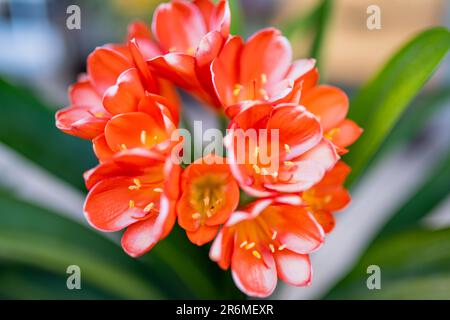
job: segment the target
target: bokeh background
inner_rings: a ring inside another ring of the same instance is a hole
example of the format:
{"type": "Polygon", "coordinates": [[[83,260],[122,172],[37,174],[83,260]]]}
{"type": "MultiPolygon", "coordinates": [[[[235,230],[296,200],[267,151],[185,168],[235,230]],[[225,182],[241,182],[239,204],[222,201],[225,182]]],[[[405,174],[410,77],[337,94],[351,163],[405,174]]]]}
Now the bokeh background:
{"type": "MultiPolygon", "coordinates": [[[[195,298],[244,298],[233,285],[230,274],[223,272],[207,258],[208,248],[198,249],[191,245],[179,229],[150,253],[137,261],[127,257],[117,244],[117,236],[99,234],[86,225],[81,213],[85,195],[81,173],[96,164],[89,143],[61,134],[54,126],[54,111],[67,105],[67,88],[85,68],[86,57],[97,45],[124,40],[127,24],[138,18],[150,23],[152,12],[160,0],[0,0],[0,298],[16,299],[195,298]],[[82,272],[82,290],[68,290],[66,286],[68,265],[79,265],[82,272]],[[68,30],[66,8],[74,3],[81,8],[81,30],[68,30]]],[[[353,202],[344,212],[338,213],[337,227],[321,250],[313,255],[314,279],[310,288],[296,288],[280,285],[272,298],[289,299],[305,299],[450,298],[450,175],[450,64],[447,56],[434,75],[406,110],[358,181],[352,185],[353,202]],[[382,290],[367,290],[367,268],[370,264],[381,266],[382,290]]],[[[377,73],[394,53],[419,32],[435,26],[448,26],[450,21],[450,2],[445,0],[346,0],[326,1],[304,0],[232,0],[233,32],[248,36],[260,28],[270,26],[281,28],[290,38],[297,58],[313,56],[318,58],[322,81],[342,87],[351,97],[377,73]],[[381,10],[381,30],[369,30],[366,25],[368,5],[378,5],[381,10]],[[317,48],[317,34],[323,39],[317,48]]],[[[204,120],[209,127],[216,125],[212,116],[194,101],[183,94],[189,120],[204,120]]]]}

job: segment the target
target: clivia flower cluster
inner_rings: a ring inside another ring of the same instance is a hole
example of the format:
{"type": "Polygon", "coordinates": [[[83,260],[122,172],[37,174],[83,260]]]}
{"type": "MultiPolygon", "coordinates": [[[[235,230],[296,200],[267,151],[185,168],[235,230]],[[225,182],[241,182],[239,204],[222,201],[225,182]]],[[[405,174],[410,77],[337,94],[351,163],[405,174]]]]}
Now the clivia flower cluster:
{"type": "Polygon", "coordinates": [[[126,41],[121,44],[108,44],[94,50],[87,59],[87,70],[69,90],[70,106],[56,113],[56,126],[64,132],[91,141],[100,164],[85,173],[84,178],[89,191],[84,208],[85,217],[93,227],[106,232],[124,231],[121,242],[123,249],[132,257],[141,256],[169,234],[176,222],[184,229],[190,241],[200,246],[213,241],[209,256],[223,269],[231,268],[234,281],[241,291],[251,296],[266,297],[274,291],[278,277],[291,285],[304,286],[311,283],[311,267],[309,255],[320,247],[335,224],[333,213],[344,208],[350,201],[350,195],[343,185],[351,169],[339,158],[360,135],[362,130],[346,117],[349,105],[346,93],[335,87],[318,84],[319,75],[313,59],[292,61],[292,52],[289,42],[278,30],[271,28],[261,30],[245,41],[240,36],[230,35],[230,10],[226,0],[214,4],[211,0],[174,0],[158,7],[154,13],[151,31],[142,21],[130,24],[126,41]],[[226,160],[217,154],[208,154],[186,166],[173,161],[171,153],[177,144],[171,137],[178,128],[181,109],[176,87],[181,88],[229,119],[228,135],[225,140],[226,160]],[[235,138],[239,130],[277,130],[279,141],[268,141],[270,147],[277,149],[268,152],[276,156],[277,166],[260,160],[260,154],[265,142],[256,137],[244,143],[245,161],[237,161],[240,150],[235,138]],[[243,194],[249,201],[239,201],[243,194]]]}

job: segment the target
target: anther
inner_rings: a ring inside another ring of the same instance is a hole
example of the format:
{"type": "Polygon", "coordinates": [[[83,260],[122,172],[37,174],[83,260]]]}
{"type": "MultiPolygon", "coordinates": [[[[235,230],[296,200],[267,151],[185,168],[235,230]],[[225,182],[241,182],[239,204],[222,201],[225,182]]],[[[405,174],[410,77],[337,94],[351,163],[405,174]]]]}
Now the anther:
{"type": "Polygon", "coordinates": [[[240,244],[240,248],[242,248],[246,246],[248,242],[246,240],[244,241],[240,244]]]}
{"type": "Polygon", "coordinates": [[[254,256],[258,259],[261,259],[261,254],[257,251],[255,250],[252,252],[253,256],[254,256]]]}
{"type": "Polygon", "coordinates": [[[277,231],[274,231],[272,235],[272,240],[275,240],[277,236],[277,231]]]}
{"type": "Polygon", "coordinates": [[[269,247],[272,253],[275,253],[275,248],[273,244],[269,244],[269,247]]]}
{"type": "Polygon", "coordinates": [[[233,91],[233,94],[236,98],[239,95],[243,87],[243,86],[239,84],[235,84],[233,91]]]}
{"type": "Polygon", "coordinates": [[[261,73],[261,81],[264,85],[267,81],[267,76],[264,72],[262,75],[261,73]]]}
{"type": "Polygon", "coordinates": [[[285,151],[288,153],[291,153],[292,152],[290,146],[288,144],[284,144],[285,151]]]}
{"type": "Polygon", "coordinates": [[[247,244],[245,247],[246,250],[253,249],[251,248],[255,247],[255,242],[250,242],[252,243],[247,244]]]}
{"type": "Polygon", "coordinates": [[[144,209],[144,212],[147,213],[148,213],[153,209],[154,205],[154,203],[153,202],[149,203],[144,209]]]}
{"type": "Polygon", "coordinates": [[[286,248],[286,244],[284,244],[278,247],[279,252],[280,251],[284,250],[286,248]]]}
{"type": "Polygon", "coordinates": [[[142,130],[140,136],[140,140],[143,145],[146,145],[147,135],[146,131],[144,130],[142,130]]]}
{"type": "Polygon", "coordinates": [[[131,200],[129,200],[129,208],[131,209],[135,207],[135,201],[131,200]]]}
{"type": "Polygon", "coordinates": [[[199,213],[194,213],[193,215],[192,213],[192,218],[196,220],[201,218],[201,214],[199,213]]]}

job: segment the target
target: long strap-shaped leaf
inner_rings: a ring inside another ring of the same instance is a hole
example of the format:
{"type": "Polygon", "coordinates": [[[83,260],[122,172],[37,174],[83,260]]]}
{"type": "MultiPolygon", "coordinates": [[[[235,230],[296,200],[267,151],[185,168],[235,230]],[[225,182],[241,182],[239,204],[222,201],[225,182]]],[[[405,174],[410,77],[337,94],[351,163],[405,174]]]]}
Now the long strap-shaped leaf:
{"type": "Polygon", "coordinates": [[[364,87],[360,91],[351,104],[351,110],[350,117],[366,130],[363,135],[353,147],[352,145],[351,152],[344,158],[351,166],[353,171],[347,182],[351,183],[360,177],[368,163],[410,102],[415,97],[443,59],[450,48],[450,33],[446,28],[438,27],[422,32],[394,55],[380,72],[364,87]]]}

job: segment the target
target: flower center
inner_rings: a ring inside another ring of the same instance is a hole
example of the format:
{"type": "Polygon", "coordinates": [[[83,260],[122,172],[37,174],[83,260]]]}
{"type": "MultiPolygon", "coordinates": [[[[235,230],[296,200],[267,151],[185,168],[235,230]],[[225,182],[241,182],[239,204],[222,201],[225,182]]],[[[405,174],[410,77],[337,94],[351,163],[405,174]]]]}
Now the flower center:
{"type": "Polygon", "coordinates": [[[264,215],[264,211],[262,214],[254,219],[248,221],[244,221],[235,226],[237,243],[239,244],[239,249],[251,252],[254,257],[258,259],[262,258],[261,252],[264,250],[270,250],[271,254],[277,251],[282,251],[287,247],[279,240],[277,231],[272,228],[273,224],[268,222],[264,215]]]}
{"type": "Polygon", "coordinates": [[[127,188],[132,191],[131,198],[129,201],[129,209],[138,209],[139,211],[137,215],[134,218],[138,220],[146,220],[155,215],[159,213],[159,201],[158,201],[163,190],[158,184],[152,183],[147,183],[143,182],[140,178],[134,178],[132,184],[127,188]]]}
{"type": "Polygon", "coordinates": [[[224,203],[226,183],[227,177],[222,174],[208,175],[198,178],[193,182],[190,200],[192,206],[196,212],[191,216],[195,219],[202,219],[202,221],[213,216],[219,209],[221,209],[224,203]]]}

